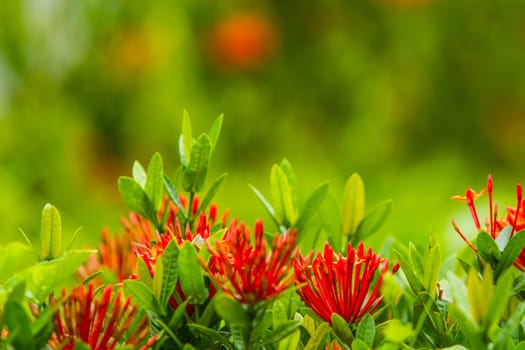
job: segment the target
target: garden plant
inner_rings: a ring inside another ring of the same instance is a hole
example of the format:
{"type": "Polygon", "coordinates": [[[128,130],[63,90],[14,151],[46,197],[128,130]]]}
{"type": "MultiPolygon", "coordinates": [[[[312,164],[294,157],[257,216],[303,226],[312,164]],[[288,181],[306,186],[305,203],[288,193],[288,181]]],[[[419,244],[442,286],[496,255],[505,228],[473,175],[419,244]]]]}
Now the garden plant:
{"type": "Polygon", "coordinates": [[[161,155],[154,153],[146,167],[137,162],[133,163],[131,175],[118,178],[118,189],[130,212],[122,217],[122,231],[114,234],[103,229],[99,246],[88,249],[77,249],[74,238],[83,234],[82,230],[75,231],[72,242],[63,242],[61,218],[58,209],[49,204],[42,208],[40,242],[33,242],[22,232],[23,241],[14,241],[0,247],[0,349],[296,349],[525,349],[525,203],[520,184],[516,190],[516,203],[501,212],[493,199],[494,179],[489,175],[486,188],[478,192],[468,188],[464,195],[451,197],[466,203],[473,220],[472,229],[452,223],[465,245],[450,258],[443,255],[439,245],[430,236],[426,249],[388,237],[379,252],[368,246],[367,239],[387,225],[393,202],[386,200],[368,208],[363,180],[357,173],[350,175],[341,194],[324,182],[307,196],[302,197],[292,165],[285,159],[270,169],[270,194],[262,193],[255,184],[246,189],[261,206],[261,218],[271,218],[267,221],[245,222],[213,201],[228,175],[207,179],[224,118],[219,115],[206,134],[194,135],[189,117],[185,112],[179,142],[180,166],[174,174],[166,172],[161,155]],[[489,215],[485,218],[478,214],[477,209],[486,198],[489,215]]]}

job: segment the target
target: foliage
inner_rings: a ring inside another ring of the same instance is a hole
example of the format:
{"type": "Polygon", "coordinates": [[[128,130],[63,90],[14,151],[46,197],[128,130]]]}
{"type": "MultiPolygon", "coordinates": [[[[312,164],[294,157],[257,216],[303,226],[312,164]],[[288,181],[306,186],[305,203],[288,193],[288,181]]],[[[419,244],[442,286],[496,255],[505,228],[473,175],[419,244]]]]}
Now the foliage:
{"type": "MultiPolygon", "coordinates": [[[[39,254],[27,238],[27,244],[13,243],[1,248],[5,253],[0,256],[0,307],[1,349],[71,348],[80,349],[123,349],[130,346],[158,349],[354,349],[520,349],[524,346],[525,284],[521,255],[524,249],[524,231],[520,230],[522,197],[518,190],[518,204],[505,220],[490,215],[488,231],[480,229],[474,242],[466,241],[471,250],[455,253],[456,262],[448,264],[438,243],[432,237],[423,252],[410,242],[390,241],[381,255],[365,247],[365,240],[381,231],[392,209],[392,202],[386,200],[367,210],[363,180],[356,172],[348,178],[341,195],[342,205],[330,192],[329,183],[320,184],[300,206],[295,171],[287,159],[272,167],[270,174],[270,200],[251,185],[275,225],[275,232],[265,230],[262,221],[257,221],[252,234],[248,226],[236,218],[229,221],[227,212],[219,217],[214,199],[225,179],[223,174],[208,185],[210,163],[222,125],[222,115],[216,119],[209,131],[195,138],[189,117],[185,113],[179,143],[180,166],[173,176],[166,173],[163,158],[156,152],[145,169],[138,161],[133,164],[131,177],[123,176],[117,180],[122,199],[132,212],[123,222],[126,240],[104,238],[100,251],[66,249],[62,252],[62,229],[60,215],[55,207],[47,205],[43,208],[39,254]],[[116,265],[108,263],[108,253],[131,250],[137,259],[121,259],[116,265]],[[129,264],[130,276],[121,275],[121,264],[129,264]],[[70,292],[65,288],[73,275],[78,279],[70,292]],[[509,223],[505,228],[494,229],[496,223],[509,223]],[[398,261],[389,269],[389,261],[398,261]],[[104,276],[114,273],[113,280],[104,276]]],[[[474,192],[467,192],[467,203],[471,206],[474,192]]],[[[489,177],[488,193],[492,192],[492,181],[489,177]]]]}

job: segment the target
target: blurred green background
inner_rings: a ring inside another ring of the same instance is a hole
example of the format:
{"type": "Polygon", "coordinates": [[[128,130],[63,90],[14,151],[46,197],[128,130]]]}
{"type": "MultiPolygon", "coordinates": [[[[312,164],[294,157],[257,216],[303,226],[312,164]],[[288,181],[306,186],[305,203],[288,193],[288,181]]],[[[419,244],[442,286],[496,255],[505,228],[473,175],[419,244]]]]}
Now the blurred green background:
{"type": "Polygon", "coordinates": [[[34,237],[39,231],[41,208],[49,201],[60,209],[67,234],[79,226],[85,226],[79,244],[94,244],[103,225],[118,231],[120,215],[127,213],[115,186],[119,175],[129,175],[135,158],[145,164],[155,151],[161,152],[170,173],[178,166],[177,142],[184,108],[191,116],[195,133],[205,132],[218,114],[225,113],[223,129],[212,164],[212,177],[227,171],[230,177],[216,199],[221,207],[251,223],[257,217],[268,218],[247,184],[251,183],[268,195],[270,167],[286,156],[295,168],[303,202],[317,184],[330,179],[334,195],[340,200],[344,184],[351,172],[359,172],[364,179],[369,207],[385,198],[394,199],[394,213],[382,233],[370,243],[379,245],[387,235],[424,244],[430,234],[437,235],[449,250],[463,244],[449,225],[454,216],[467,233],[473,230],[466,205],[449,200],[453,194],[462,194],[468,186],[481,190],[489,172],[494,175],[496,200],[513,205],[514,184],[523,180],[525,114],[525,1],[482,2],[471,0],[339,0],[195,1],[13,0],[0,3],[0,202],[1,242],[19,238],[18,226],[34,237]]]}

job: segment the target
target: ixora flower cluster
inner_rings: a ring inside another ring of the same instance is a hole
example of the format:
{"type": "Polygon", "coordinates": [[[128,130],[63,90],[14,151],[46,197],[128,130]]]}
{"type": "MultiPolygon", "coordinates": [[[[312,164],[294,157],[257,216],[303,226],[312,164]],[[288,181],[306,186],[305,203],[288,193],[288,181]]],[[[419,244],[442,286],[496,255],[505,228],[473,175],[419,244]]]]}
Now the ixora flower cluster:
{"type": "Polygon", "coordinates": [[[227,175],[222,175],[207,187],[206,181],[209,164],[222,124],[222,116],[217,119],[208,133],[193,138],[189,117],[185,115],[179,144],[181,166],[173,178],[165,173],[161,155],[154,154],[146,169],[137,161],[133,166],[133,177],[121,177],[118,182],[119,190],[131,213],[122,220],[123,232],[113,235],[104,230],[97,250],[62,248],[60,214],[49,204],[43,210],[38,261],[32,261],[33,245],[14,242],[2,248],[5,254],[0,254],[0,348],[13,349],[361,349],[414,349],[423,348],[478,349],[518,349],[524,347],[525,335],[522,321],[525,314],[524,244],[525,210],[519,185],[517,208],[507,208],[507,217],[499,219],[492,197],[492,178],[483,193],[488,193],[490,212],[485,231],[480,223],[473,201],[480,195],[469,189],[464,197],[453,197],[467,201],[478,233],[472,240],[454,226],[469,248],[457,253],[457,271],[448,270],[442,262],[439,245],[432,239],[422,255],[413,244],[404,245],[391,239],[387,240],[382,255],[364,245],[365,240],[380,229],[390,213],[392,203],[385,200],[366,212],[364,186],[358,174],[349,177],[342,194],[342,203],[329,193],[329,184],[321,184],[299,207],[295,174],[288,160],[273,166],[270,176],[271,200],[252,188],[271,218],[273,230],[258,219],[253,228],[226,212],[221,215],[213,199],[227,175]]]}

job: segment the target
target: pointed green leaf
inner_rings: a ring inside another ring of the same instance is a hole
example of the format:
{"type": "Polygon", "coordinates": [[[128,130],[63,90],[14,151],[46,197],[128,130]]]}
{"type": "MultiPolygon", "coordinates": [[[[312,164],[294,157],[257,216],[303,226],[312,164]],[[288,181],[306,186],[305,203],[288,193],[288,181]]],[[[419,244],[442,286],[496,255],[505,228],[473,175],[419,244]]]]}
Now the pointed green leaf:
{"type": "Polygon", "coordinates": [[[274,165],[272,168],[270,181],[272,197],[275,211],[275,216],[280,225],[287,227],[291,226],[295,223],[297,216],[296,208],[294,205],[294,201],[291,187],[289,183],[286,175],[278,165],[274,165]]]}
{"type": "Polygon", "coordinates": [[[133,164],[132,171],[132,175],[134,180],[143,188],[145,187],[146,183],[147,175],[141,163],[135,160],[133,164]]]}
{"type": "Polygon", "coordinates": [[[300,341],[301,335],[300,329],[296,329],[293,333],[284,339],[280,341],[277,350],[297,349],[300,341]]]}
{"type": "Polygon", "coordinates": [[[187,325],[191,331],[195,333],[199,333],[206,336],[212,340],[217,344],[219,344],[226,349],[232,350],[234,349],[231,343],[219,332],[211,328],[206,327],[195,323],[191,323],[187,325]]]}
{"type": "Polygon", "coordinates": [[[486,348],[483,340],[482,340],[480,331],[478,326],[474,322],[473,320],[468,317],[468,314],[466,314],[455,304],[453,304],[450,309],[450,314],[452,319],[456,320],[465,336],[468,343],[470,343],[472,349],[482,349],[486,348]]]}
{"type": "Polygon", "coordinates": [[[198,260],[196,249],[191,243],[185,242],[180,248],[178,259],[178,264],[179,278],[182,290],[186,297],[191,297],[192,299],[189,303],[196,304],[201,304],[208,298],[208,291],[205,286],[202,268],[198,260]]]}
{"type": "Polygon", "coordinates": [[[301,324],[301,320],[287,320],[274,329],[273,331],[263,338],[261,345],[264,346],[273,344],[277,343],[293,333],[301,324]]]}
{"type": "Polygon", "coordinates": [[[123,282],[124,284],[124,291],[126,295],[130,295],[134,303],[135,303],[144,310],[149,311],[156,313],[160,315],[164,315],[165,311],[160,302],[155,296],[149,288],[143,283],[139,281],[133,280],[127,280],[123,282]]]}
{"type": "Polygon", "coordinates": [[[223,173],[220,177],[216,179],[212,185],[211,185],[203,199],[199,207],[198,212],[199,213],[206,210],[206,209],[211,203],[214,197],[222,185],[227,175],[227,173],[223,173]]]}
{"type": "Polygon", "coordinates": [[[492,266],[496,266],[501,257],[501,254],[498,246],[492,237],[485,231],[481,231],[477,236],[475,243],[478,249],[479,254],[484,261],[488,262],[492,266]]]}
{"type": "Polygon", "coordinates": [[[356,339],[352,341],[351,346],[352,350],[369,350],[370,348],[365,342],[360,339],[356,339]]]}
{"type": "Polygon", "coordinates": [[[140,184],[130,177],[121,176],[118,181],[118,187],[122,198],[124,202],[130,210],[139,214],[151,220],[155,226],[158,226],[158,220],[156,217],[156,212],[153,204],[140,184]]]}
{"type": "Polygon", "coordinates": [[[162,255],[161,260],[161,264],[157,263],[157,267],[162,264],[162,285],[160,295],[160,301],[162,306],[166,307],[171,296],[175,290],[178,278],[178,270],[177,261],[179,250],[176,241],[172,240],[165,249],[162,255]]]}
{"type": "Polygon", "coordinates": [[[423,285],[423,277],[424,273],[422,261],[416,248],[412,242],[409,242],[409,247],[408,254],[410,265],[413,269],[413,271],[415,274],[419,282],[423,285]]]}
{"type": "Polygon", "coordinates": [[[375,323],[373,318],[370,314],[366,314],[363,318],[359,324],[357,329],[356,338],[361,339],[367,346],[367,348],[373,346],[373,342],[375,337],[376,330],[375,323]]]}
{"type": "Polygon", "coordinates": [[[145,185],[145,191],[147,195],[152,203],[156,211],[159,209],[163,199],[163,164],[162,159],[159,153],[155,153],[152,157],[149,163],[148,168],[147,177],[145,185]]]}
{"type": "Polygon", "coordinates": [[[290,190],[290,198],[291,206],[290,210],[293,211],[294,220],[293,221],[289,219],[291,223],[295,223],[297,215],[298,210],[297,197],[297,185],[296,176],[292,166],[290,162],[285,158],[281,162],[279,166],[285,175],[287,179],[290,190]]]}
{"type": "Polygon", "coordinates": [[[212,125],[208,133],[209,138],[210,138],[212,150],[214,149],[216,144],[222,127],[223,119],[223,113],[216,118],[216,119],[212,125]]]}
{"type": "Polygon", "coordinates": [[[304,350],[314,350],[318,349],[329,332],[330,331],[330,327],[327,323],[323,322],[316,328],[314,333],[311,336],[308,342],[304,348],[304,350]]]}
{"type": "Polygon", "coordinates": [[[430,294],[430,295],[434,296],[437,290],[437,282],[439,277],[439,273],[441,265],[440,246],[431,239],[429,243],[429,250],[428,255],[426,259],[424,259],[424,272],[423,279],[422,283],[425,288],[430,294]]]}
{"type": "Polygon", "coordinates": [[[383,225],[390,215],[392,210],[392,200],[386,200],[376,205],[372,210],[367,213],[361,222],[357,231],[357,235],[361,240],[366,238],[377,232],[383,225]]]}
{"type": "Polygon", "coordinates": [[[396,256],[399,263],[401,269],[406,277],[409,284],[412,289],[416,294],[422,291],[424,287],[419,277],[416,275],[414,266],[413,265],[408,258],[406,254],[396,250],[393,251],[396,256]]]}
{"type": "Polygon", "coordinates": [[[203,190],[205,183],[209,164],[211,149],[211,145],[209,137],[205,134],[201,134],[193,145],[191,152],[191,159],[183,173],[183,189],[188,192],[199,192],[203,190]]]}
{"type": "Polygon", "coordinates": [[[22,305],[16,302],[8,301],[4,307],[4,316],[9,334],[13,336],[12,343],[15,349],[34,349],[35,346],[31,331],[31,326],[27,315],[22,305]]]}
{"type": "Polygon", "coordinates": [[[56,208],[50,204],[46,204],[42,212],[41,220],[40,243],[41,244],[40,251],[40,258],[43,260],[51,260],[58,257],[60,254],[62,239],[62,227],[60,214],[56,208]]]}
{"type": "MultiPolygon", "coordinates": [[[[507,319],[505,324],[499,333],[497,337],[494,345],[494,349],[501,349],[503,344],[505,343],[506,339],[511,338],[516,331],[521,325],[523,318],[525,315],[525,303],[521,302],[512,312],[511,316],[507,319]]],[[[519,345],[514,348],[514,350],[521,349],[525,348],[525,342],[522,341],[519,345]]]]}
{"type": "Polygon", "coordinates": [[[352,333],[348,324],[342,317],[335,313],[332,313],[331,317],[332,325],[334,332],[344,343],[349,344],[354,340],[354,336],[352,333]]]}
{"type": "Polygon", "coordinates": [[[6,245],[0,245],[0,282],[4,281],[13,275],[13,273],[28,267],[36,263],[36,258],[30,246],[13,240],[6,245]]]}
{"type": "Polygon", "coordinates": [[[506,246],[511,238],[511,235],[513,227],[510,225],[508,225],[502,229],[498,234],[495,240],[500,252],[503,252],[506,246]]]}
{"type": "Polygon", "coordinates": [[[364,185],[361,177],[356,172],[349,177],[344,189],[343,200],[342,223],[342,233],[347,236],[355,234],[360,224],[364,218],[365,212],[365,196],[364,185]]]}
{"type": "Polygon", "coordinates": [[[183,115],[182,128],[182,132],[179,144],[179,150],[182,167],[186,168],[191,159],[191,155],[193,142],[192,130],[191,121],[189,116],[186,110],[184,110],[183,115]]]}
{"type": "Polygon", "coordinates": [[[298,241],[301,241],[302,233],[305,229],[311,218],[318,212],[321,205],[328,192],[329,187],[329,183],[323,183],[313,192],[307,200],[301,213],[295,225],[299,233],[298,241]]]}
{"type": "Polygon", "coordinates": [[[184,219],[187,219],[186,209],[184,207],[181,201],[178,193],[175,186],[171,180],[167,175],[164,175],[163,178],[164,183],[168,196],[172,202],[176,205],[179,211],[177,212],[182,215],[183,215],[184,219]]]}
{"type": "Polygon", "coordinates": [[[233,299],[224,294],[220,294],[215,297],[215,307],[218,315],[231,324],[246,325],[250,322],[248,315],[246,311],[243,306],[233,299]]]}
{"type": "MultiPolygon", "coordinates": [[[[506,272],[501,275],[496,284],[494,291],[492,292],[492,287],[491,285],[489,291],[487,290],[489,287],[485,285],[484,288],[486,290],[485,299],[479,301],[485,304],[485,307],[489,306],[486,315],[486,317],[482,318],[483,323],[482,328],[490,332],[495,327],[498,325],[506,309],[509,302],[512,291],[512,283],[513,281],[511,272],[506,272]]],[[[490,273],[490,277],[492,277],[492,271],[487,271],[490,273]]],[[[488,267],[486,270],[490,270],[488,267]]]]}
{"type": "Polygon", "coordinates": [[[143,259],[139,258],[138,259],[138,266],[139,280],[142,282],[147,286],[152,289],[153,289],[153,280],[147,267],[143,259]]]}
{"type": "Polygon", "coordinates": [[[514,235],[507,244],[495,271],[495,279],[497,280],[502,273],[504,271],[514,263],[524,248],[525,244],[525,229],[514,234],[514,235]]]}
{"type": "Polygon", "coordinates": [[[278,226],[280,225],[280,221],[277,219],[275,210],[262,194],[252,185],[249,184],[249,186],[263,205],[273,220],[276,224],[278,226]]]}
{"type": "Polygon", "coordinates": [[[488,308],[488,304],[492,298],[493,292],[493,279],[492,270],[487,267],[484,272],[482,281],[479,277],[478,273],[471,269],[467,276],[467,291],[469,299],[470,309],[470,314],[478,325],[487,317],[488,308]]]}

